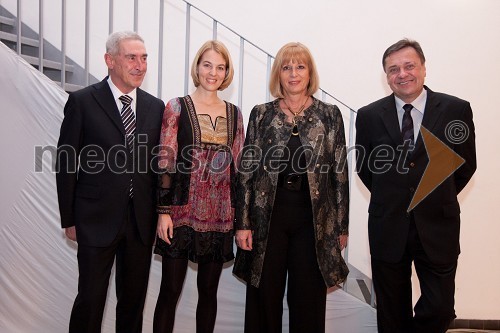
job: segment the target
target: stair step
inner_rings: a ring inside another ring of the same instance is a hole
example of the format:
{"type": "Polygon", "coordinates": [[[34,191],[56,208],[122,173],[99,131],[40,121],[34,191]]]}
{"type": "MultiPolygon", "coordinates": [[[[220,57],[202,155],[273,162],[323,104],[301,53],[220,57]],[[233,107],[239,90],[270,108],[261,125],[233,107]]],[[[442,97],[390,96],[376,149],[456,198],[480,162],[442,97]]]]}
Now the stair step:
{"type": "MultiPolygon", "coordinates": [[[[44,59],[43,62],[43,67],[46,68],[50,69],[61,70],[63,65],[59,62],[44,59]]],[[[39,66],[39,59],[40,58],[31,56],[25,55],[21,55],[27,62],[34,66],[39,66]]],[[[74,66],[69,64],[66,64],[65,68],[67,73],[68,72],[73,72],[74,70],[74,66]]]]}
{"type": "MultiPolygon", "coordinates": [[[[44,68],[59,70],[61,70],[62,66],[60,62],[49,60],[44,59],[43,64],[44,68]]],[[[13,42],[17,42],[17,35],[0,31],[0,39],[9,41],[13,42]]],[[[39,41],[37,40],[25,37],[21,37],[21,41],[23,45],[27,45],[35,47],[39,47],[39,41]]],[[[39,65],[39,58],[37,57],[20,54],[26,61],[32,65],[37,66],[39,65]]],[[[72,65],[66,64],[66,72],[74,72],[74,66],[72,65]]]]}
{"type": "Polygon", "coordinates": [[[0,24],[4,24],[6,25],[13,26],[15,25],[15,21],[14,19],[3,16],[0,16],[0,24]]]}
{"type": "MultiPolygon", "coordinates": [[[[12,42],[17,42],[17,35],[15,34],[0,31],[0,39],[2,40],[6,40],[12,42]]],[[[26,45],[34,47],[39,47],[39,41],[35,39],[25,37],[21,37],[21,44],[26,45]]]]}
{"type": "MultiPolygon", "coordinates": [[[[65,83],[64,91],[65,90],[67,92],[73,92],[81,89],[85,87],[83,86],[69,83],[65,83]]],[[[53,81],[56,83],[60,86],[61,86],[61,82],[59,81],[53,81]]]]}

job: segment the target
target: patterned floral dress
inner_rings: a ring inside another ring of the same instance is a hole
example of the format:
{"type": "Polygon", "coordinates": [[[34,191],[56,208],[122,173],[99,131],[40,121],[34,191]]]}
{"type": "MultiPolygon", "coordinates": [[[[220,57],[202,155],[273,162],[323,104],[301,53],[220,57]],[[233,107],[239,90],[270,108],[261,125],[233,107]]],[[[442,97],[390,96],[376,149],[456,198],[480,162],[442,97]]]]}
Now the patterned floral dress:
{"type": "Polygon", "coordinates": [[[162,127],[159,158],[159,165],[161,172],[170,174],[172,191],[169,202],[174,229],[174,235],[171,246],[158,237],[155,248],[155,253],[174,258],[188,259],[193,262],[226,262],[234,259],[233,248],[234,193],[235,179],[234,166],[241,151],[244,138],[243,120],[240,110],[231,103],[226,102],[226,117],[218,117],[214,120],[207,114],[197,114],[190,96],[170,100],[165,109],[162,127]]]}

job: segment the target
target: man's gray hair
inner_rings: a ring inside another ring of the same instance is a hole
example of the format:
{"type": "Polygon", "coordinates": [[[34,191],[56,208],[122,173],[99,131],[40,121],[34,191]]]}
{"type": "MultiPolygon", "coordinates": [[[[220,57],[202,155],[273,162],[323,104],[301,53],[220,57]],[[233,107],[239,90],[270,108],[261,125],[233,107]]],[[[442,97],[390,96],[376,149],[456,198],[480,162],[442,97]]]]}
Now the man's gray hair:
{"type": "Polygon", "coordinates": [[[131,40],[138,40],[144,43],[144,41],[140,35],[135,32],[131,31],[118,31],[120,32],[115,32],[110,35],[107,40],[106,45],[106,53],[108,53],[114,55],[118,54],[119,50],[119,46],[121,41],[130,39],[131,40]]]}

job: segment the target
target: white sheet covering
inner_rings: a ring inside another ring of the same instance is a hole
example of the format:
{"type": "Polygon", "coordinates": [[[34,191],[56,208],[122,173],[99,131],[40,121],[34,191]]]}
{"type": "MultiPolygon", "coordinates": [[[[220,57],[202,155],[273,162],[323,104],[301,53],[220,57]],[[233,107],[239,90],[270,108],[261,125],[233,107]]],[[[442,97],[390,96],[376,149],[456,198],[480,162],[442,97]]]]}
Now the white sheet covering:
{"type": "MultiPolygon", "coordinates": [[[[53,153],[56,145],[64,106],[68,95],[58,86],[24,61],[2,43],[0,43],[0,104],[2,119],[0,137],[2,155],[0,161],[1,190],[0,195],[0,333],[54,333],[67,331],[69,317],[77,286],[77,272],[76,245],[66,239],[60,225],[56,194],[53,153]],[[48,147],[41,161],[35,159],[37,147],[48,147]],[[43,171],[37,172],[37,167],[43,171]]],[[[375,310],[341,290],[329,294],[327,304],[327,333],[369,333],[376,332],[375,310]]],[[[224,269],[221,279],[218,296],[218,314],[215,332],[243,333],[245,286],[231,274],[231,265],[224,269]]],[[[190,265],[181,299],[178,306],[175,333],[195,333],[194,317],[197,297],[195,265],[190,265]]],[[[161,278],[161,260],[155,255],[152,266],[148,293],[144,316],[144,332],[151,332],[153,314],[161,278]]],[[[111,281],[102,332],[114,332],[114,309],[116,302],[113,280],[111,281]]],[[[288,313],[285,304],[283,332],[287,332],[288,313]]]]}

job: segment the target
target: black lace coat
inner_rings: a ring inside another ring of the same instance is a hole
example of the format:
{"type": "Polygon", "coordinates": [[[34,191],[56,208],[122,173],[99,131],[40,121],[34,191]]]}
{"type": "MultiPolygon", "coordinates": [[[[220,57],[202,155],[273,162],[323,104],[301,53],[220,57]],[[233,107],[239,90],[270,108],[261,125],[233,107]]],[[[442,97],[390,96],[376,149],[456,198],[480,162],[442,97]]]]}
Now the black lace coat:
{"type": "MultiPolygon", "coordinates": [[[[298,131],[303,146],[308,167],[308,178],[313,212],[317,260],[327,288],[344,282],[348,273],[348,268],[341,255],[338,236],[348,234],[348,216],[349,200],[345,137],[342,116],[338,107],[325,103],[313,98],[313,103],[298,120],[298,131]]],[[[253,251],[238,250],[233,270],[235,275],[258,288],[265,255],[269,228],[278,178],[275,162],[280,159],[273,155],[281,148],[286,146],[292,131],[292,125],[286,121],[286,115],[279,109],[279,100],[255,106],[251,112],[238,175],[236,199],[235,230],[253,230],[253,251]]]]}

